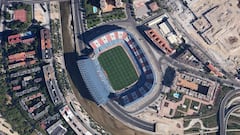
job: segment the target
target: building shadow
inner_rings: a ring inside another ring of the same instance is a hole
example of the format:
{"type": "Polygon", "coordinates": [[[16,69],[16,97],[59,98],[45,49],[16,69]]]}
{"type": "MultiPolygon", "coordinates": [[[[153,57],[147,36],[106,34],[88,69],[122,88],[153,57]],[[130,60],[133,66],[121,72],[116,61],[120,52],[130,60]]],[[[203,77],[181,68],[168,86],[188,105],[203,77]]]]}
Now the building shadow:
{"type": "Polygon", "coordinates": [[[89,91],[82,77],[77,64],[77,61],[83,59],[89,58],[89,56],[93,51],[91,47],[89,46],[89,42],[94,39],[102,35],[111,31],[115,30],[124,29],[116,25],[105,25],[103,26],[97,27],[90,30],[80,35],[78,35],[79,40],[81,40],[87,47],[84,48],[86,49],[81,50],[81,56],[79,56],[75,48],[73,52],[67,53],[64,54],[65,64],[66,62],[66,68],[74,84],[77,88],[82,97],[90,100],[94,101],[94,100],[89,91]]]}
{"type": "Polygon", "coordinates": [[[81,95],[83,97],[90,100],[94,101],[87,88],[84,82],[77,65],[76,61],[80,59],[81,59],[76,52],[72,52],[68,53],[64,53],[64,57],[67,71],[69,73],[69,77],[70,76],[72,81],[76,87],[79,91],[79,92],[81,95]]]}
{"type": "Polygon", "coordinates": [[[87,0],[87,4],[89,4],[98,8],[100,8],[100,0],[87,0]]]}
{"type": "Polygon", "coordinates": [[[123,29],[125,29],[116,25],[102,25],[104,26],[100,26],[92,29],[86,32],[85,32],[81,35],[78,37],[83,37],[78,39],[82,40],[86,45],[88,45],[90,41],[98,37],[99,36],[111,31],[116,30],[123,29]]]}

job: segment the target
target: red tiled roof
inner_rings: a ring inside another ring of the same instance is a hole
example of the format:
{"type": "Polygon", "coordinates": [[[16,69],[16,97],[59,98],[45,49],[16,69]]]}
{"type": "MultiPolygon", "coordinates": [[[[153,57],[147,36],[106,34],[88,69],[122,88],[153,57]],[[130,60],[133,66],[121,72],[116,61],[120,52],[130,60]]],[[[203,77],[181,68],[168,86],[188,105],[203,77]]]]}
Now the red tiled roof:
{"type": "Polygon", "coordinates": [[[22,42],[21,37],[21,35],[19,34],[14,35],[8,36],[8,43],[10,44],[14,44],[22,42]]]}
{"type": "Polygon", "coordinates": [[[41,39],[41,49],[43,50],[47,49],[51,49],[52,48],[50,40],[50,33],[49,29],[43,29],[40,31],[41,39]]]}
{"type": "Polygon", "coordinates": [[[15,10],[14,13],[14,20],[18,20],[22,22],[26,22],[27,18],[27,14],[26,10],[22,9],[18,9],[20,10],[15,10]]]}
{"type": "Polygon", "coordinates": [[[165,53],[169,55],[173,53],[174,51],[170,46],[166,40],[155,30],[153,29],[149,29],[151,30],[146,30],[145,32],[149,38],[153,41],[155,45],[159,48],[165,53]]]}
{"type": "Polygon", "coordinates": [[[22,89],[21,88],[21,86],[19,85],[17,86],[12,87],[12,90],[15,91],[22,89]]]}
{"type": "Polygon", "coordinates": [[[26,53],[24,52],[20,52],[22,53],[18,53],[11,55],[8,56],[9,63],[20,61],[24,61],[26,58],[26,53]]]}
{"type": "Polygon", "coordinates": [[[18,53],[11,55],[8,56],[9,63],[18,62],[19,61],[23,61],[28,57],[33,56],[37,53],[34,51],[30,51],[28,52],[24,52],[18,53]]]}
{"type": "Polygon", "coordinates": [[[213,65],[209,63],[207,66],[209,69],[210,70],[216,75],[220,77],[222,77],[224,75],[216,69],[213,65]]]}

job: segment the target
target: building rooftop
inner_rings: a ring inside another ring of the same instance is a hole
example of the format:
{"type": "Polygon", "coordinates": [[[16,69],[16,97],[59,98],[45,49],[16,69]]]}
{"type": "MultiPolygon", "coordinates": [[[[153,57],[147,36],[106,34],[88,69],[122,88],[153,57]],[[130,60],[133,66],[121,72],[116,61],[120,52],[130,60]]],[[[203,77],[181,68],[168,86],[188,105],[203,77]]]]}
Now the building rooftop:
{"type": "Polygon", "coordinates": [[[115,8],[120,8],[124,6],[122,0],[100,0],[100,7],[103,13],[104,12],[110,12],[115,8]]]}
{"type": "Polygon", "coordinates": [[[50,30],[48,29],[43,29],[40,31],[41,41],[41,45],[42,55],[43,59],[51,59],[52,57],[52,50],[51,50],[52,48],[50,36],[50,30]]]}
{"type": "Polygon", "coordinates": [[[22,52],[11,55],[8,56],[8,59],[9,63],[21,61],[23,61],[27,58],[32,57],[30,58],[34,58],[34,55],[37,53],[34,51],[30,51],[28,52],[22,52]]]}
{"type": "Polygon", "coordinates": [[[14,10],[14,20],[18,20],[22,22],[26,22],[27,20],[27,14],[26,10],[22,9],[18,9],[20,10],[14,10]]]}
{"type": "Polygon", "coordinates": [[[57,105],[63,102],[64,100],[62,93],[58,86],[57,81],[55,77],[55,73],[52,65],[45,65],[44,67],[43,65],[43,70],[45,82],[47,86],[48,91],[51,99],[55,106],[56,105],[57,105]]]}
{"type": "Polygon", "coordinates": [[[214,74],[220,77],[222,77],[224,75],[216,69],[212,64],[208,63],[207,66],[208,69],[214,74]]]}
{"type": "Polygon", "coordinates": [[[149,38],[153,41],[155,45],[165,53],[169,55],[172,55],[170,54],[174,53],[174,51],[170,46],[166,40],[155,30],[153,29],[149,29],[151,30],[146,30],[145,32],[149,38]]]}
{"type": "Polygon", "coordinates": [[[150,1],[148,0],[134,0],[133,3],[134,8],[135,10],[136,18],[143,18],[148,16],[149,9],[148,8],[146,5],[146,2],[150,1]]]}
{"type": "Polygon", "coordinates": [[[48,134],[51,135],[64,135],[67,131],[67,129],[61,125],[64,123],[60,120],[58,121],[52,125],[47,129],[48,134]]]}
{"type": "Polygon", "coordinates": [[[22,40],[21,39],[21,35],[19,34],[14,34],[16,35],[12,35],[8,36],[8,43],[11,44],[16,44],[21,42],[22,40]]]}
{"type": "Polygon", "coordinates": [[[34,36],[31,31],[27,31],[29,32],[17,34],[8,36],[8,42],[10,45],[19,43],[23,42],[22,43],[28,44],[32,43],[35,39],[34,36]]]}
{"type": "Polygon", "coordinates": [[[187,80],[180,78],[178,78],[178,81],[176,85],[191,89],[192,90],[198,90],[198,84],[197,84],[193,82],[191,82],[187,80]]]}
{"type": "Polygon", "coordinates": [[[19,85],[17,86],[12,87],[12,90],[15,91],[22,89],[21,88],[21,86],[19,85]]]}
{"type": "Polygon", "coordinates": [[[156,3],[158,2],[152,2],[149,4],[148,5],[152,12],[154,12],[158,10],[159,8],[158,4],[156,3]]]}

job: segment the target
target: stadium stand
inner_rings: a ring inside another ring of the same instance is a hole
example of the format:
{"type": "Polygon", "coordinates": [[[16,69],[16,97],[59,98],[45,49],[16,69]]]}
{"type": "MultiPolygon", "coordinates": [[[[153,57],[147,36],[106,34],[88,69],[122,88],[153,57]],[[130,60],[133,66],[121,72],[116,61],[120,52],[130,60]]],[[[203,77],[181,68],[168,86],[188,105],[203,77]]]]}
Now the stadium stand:
{"type": "Polygon", "coordinates": [[[131,34],[123,30],[117,30],[105,34],[98,37],[90,42],[89,44],[92,48],[94,53],[94,57],[77,61],[79,69],[86,84],[90,92],[97,104],[105,104],[109,100],[109,96],[111,92],[111,98],[115,100],[120,104],[124,106],[128,105],[137,101],[146,95],[152,88],[154,81],[154,76],[150,66],[147,59],[144,54],[142,50],[138,45],[137,41],[136,41],[131,34]],[[137,71],[140,75],[139,79],[134,85],[119,92],[115,92],[112,88],[107,78],[104,74],[104,72],[99,64],[98,59],[97,59],[100,54],[104,52],[109,48],[115,46],[121,44],[123,48],[127,51],[136,67],[137,71]]]}
{"type": "Polygon", "coordinates": [[[82,76],[88,88],[90,93],[94,99],[97,103],[98,104],[105,104],[108,100],[108,96],[110,93],[110,92],[106,87],[102,81],[106,81],[103,79],[101,79],[100,75],[99,77],[100,71],[99,73],[100,69],[96,70],[96,66],[94,64],[91,59],[86,59],[82,60],[79,60],[78,62],[78,66],[80,70],[82,76]]]}

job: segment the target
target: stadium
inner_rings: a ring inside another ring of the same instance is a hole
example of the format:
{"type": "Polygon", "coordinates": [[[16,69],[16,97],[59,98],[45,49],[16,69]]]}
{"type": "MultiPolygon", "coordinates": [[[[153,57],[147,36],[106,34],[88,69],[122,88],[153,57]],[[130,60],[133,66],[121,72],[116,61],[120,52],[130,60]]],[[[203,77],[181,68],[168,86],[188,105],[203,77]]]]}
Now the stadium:
{"type": "Polygon", "coordinates": [[[98,105],[105,104],[111,99],[117,101],[120,105],[125,106],[129,105],[136,102],[150,92],[153,86],[154,82],[154,75],[151,66],[148,61],[138,43],[131,34],[124,30],[115,30],[101,35],[94,39],[89,42],[90,47],[93,49],[93,53],[87,58],[78,60],[77,63],[78,66],[83,79],[91,95],[98,105]]]}

